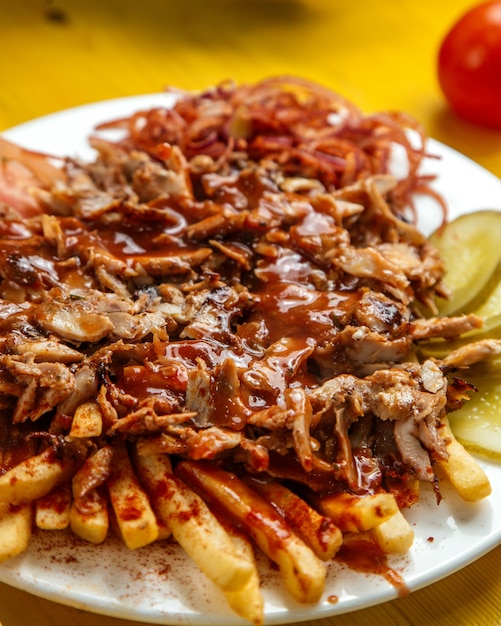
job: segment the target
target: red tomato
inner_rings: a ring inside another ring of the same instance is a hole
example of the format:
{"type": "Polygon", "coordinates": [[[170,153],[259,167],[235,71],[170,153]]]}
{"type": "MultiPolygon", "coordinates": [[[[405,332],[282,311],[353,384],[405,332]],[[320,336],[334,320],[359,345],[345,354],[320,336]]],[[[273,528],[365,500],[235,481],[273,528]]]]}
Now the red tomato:
{"type": "Polygon", "coordinates": [[[496,0],[476,5],[460,18],[443,40],[438,57],[438,76],[441,87],[452,108],[462,117],[468,121],[492,128],[501,128],[501,1],[496,0]]]}

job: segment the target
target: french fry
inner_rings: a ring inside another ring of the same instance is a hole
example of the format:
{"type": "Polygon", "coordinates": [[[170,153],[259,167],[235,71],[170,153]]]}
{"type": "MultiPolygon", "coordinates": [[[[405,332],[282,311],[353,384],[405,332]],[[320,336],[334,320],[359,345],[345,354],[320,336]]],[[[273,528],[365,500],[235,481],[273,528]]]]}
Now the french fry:
{"type": "Polygon", "coordinates": [[[382,523],[397,513],[399,509],[393,494],[385,493],[370,494],[358,496],[343,492],[321,496],[315,496],[311,499],[315,507],[324,515],[332,519],[342,532],[364,532],[382,523]]]}
{"type": "Polygon", "coordinates": [[[46,495],[35,501],[35,525],[39,528],[45,530],[61,530],[68,527],[70,523],[70,512],[72,499],[70,482],[67,482],[54,489],[46,495]]]}
{"type": "Polygon", "coordinates": [[[106,538],[109,527],[108,500],[105,491],[101,488],[97,488],[78,500],[73,500],[70,512],[70,526],[73,533],[88,542],[96,544],[102,543],[106,538]]]}
{"type": "Polygon", "coordinates": [[[148,456],[135,455],[134,461],[140,480],[148,491],[154,509],[171,531],[176,540],[197,565],[202,572],[224,592],[241,590],[249,581],[253,573],[253,568],[250,562],[241,556],[236,549],[233,541],[200,497],[187,487],[185,483],[173,474],[168,456],[160,454],[148,456]]]}
{"type": "Polygon", "coordinates": [[[208,463],[184,461],[177,465],[176,472],[212,505],[221,509],[231,519],[240,524],[267,556],[278,565],[284,584],[293,597],[298,601],[304,603],[317,602],[325,587],[326,567],[314,553],[290,528],[285,520],[270,503],[234,475],[219,469],[208,463]]]}
{"type": "Polygon", "coordinates": [[[111,474],[107,482],[107,486],[111,504],[113,508],[121,537],[128,548],[132,550],[142,547],[156,540],[159,535],[159,530],[155,515],[151,507],[148,497],[139,482],[130,461],[125,443],[114,446],[111,470],[111,474]]]}
{"type": "Polygon", "coordinates": [[[90,401],[79,405],[75,411],[72,421],[69,436],[75,438],[86,438],[99,437],[102,433],[103,422],[102,415],[99,405],[95,401],[90,401]]]}
{"type": "Polygon", "coordinates": [[[157,515],[156,516],[157,523],[158,529],[158,534],[157,541],[161,541],[169,538],[172,534],[170,529],[161,518],[157,515]]]}
{"type": "Polygon", "coordinates": [[[17,505],[0,504],[0,561],[1,562],[14,557],[23,552],[28,546],[32,532],[32,506],[30,502],[17,505]]]}
{"type": "Polygon", "coordinates": [[[28,458],[16,465],[0,477],[0,503],[18,504],[35,500],[46,495],[54,488],[69,479],[75,468],[75,462],[67,457],[59,458],[52,448],[48,448],[40,454],[28,458]]]}
{"type": "Polygon", "coordinates": [[[412,546],[414,539],[414,531],[400,510],[385,521],[369,530],[369,534],[380,548],[386,553],[403,553],[408,551],[412,546]]]}
{"type": "Polygon", "coordinates": [[[319,513],[300,497],[277,481],[265,482],[252,479],[246,482],[271,502],[288,523],[293,531],[313,550],[317,557],[324,561],[328,561],[332,559],[342,544],[342,533],[331,519],[319,513]]]}
{"type": "Polygon", "coordinates": [[[443,419],[444,431],[447,437],[447,442],[446,446],[448,454],[448,459],[438,463],[438,470],[443,472],[461,497],[468,502],[476,502],[486,497],[491,494],[492,488],[489,480],[487,476],[476,460],[463,446],[455,437],[452,432],[447,419],[443,419]]]}
{"type": "Polygon", "coordinates": [[[248,582],[240,589],[236,591],[225,591],[224,593],[229,606],[241,617],[253,624],[258,625],[263,624],[264,614],[264,601],[260,587],[260,579],[255,560],[253,547],[247,536],[231,525],[223,523],[223,526],[230,535],[235,545],[237,552],[252,565],[252,573],[248,582]]]}

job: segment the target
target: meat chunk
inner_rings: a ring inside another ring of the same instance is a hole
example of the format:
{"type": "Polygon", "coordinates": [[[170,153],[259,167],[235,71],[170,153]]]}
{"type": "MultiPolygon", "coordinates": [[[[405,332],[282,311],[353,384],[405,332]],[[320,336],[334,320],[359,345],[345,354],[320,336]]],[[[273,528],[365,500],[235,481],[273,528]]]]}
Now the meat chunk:
{"type": "Polygon", "coordinates": [[[0,360],[1,365],[6,368],[11,376],[20,386],[20,392],[12,419],[14,424],[28,420],[34,421],[51,410],[68,397],[75,388],[75,377],[67,367],[61,363],[48,362],[36,363],[31,359],[20,360],[12,356],[3,356],[0,360]]]}
{"type": "Polygon", "coordinates": [[[419,340],[433,338],[440,338],[449,339],[458,337],[468,332],[482,327],[484,321],[478,315],[471,314],[453,317],[449,317],[418,319],[413,320],[409,327],[410,334],[413,340],[419,340]]]}
{"type": "Polygon", "coordinates": [[[395,440],[401,459],[415,474],[420,480],[434,481],[430,453],[436,458],[443,458],[446,454],[444,442],[434,429],[434,425],[444,417],[447,400],[447,382],[443,374],[433,361],[429,361],[420,366],[405,366],[379,370],[362,379],[352,375],[337,376],[310,393],[314,410],[324,414],[323,420],[330,419],[338,440],[339,456],[335,459],[348,465],[347,475],[352,487],[356,489],[360,488],[351,449],[350,428],[365,416],[374,416],[380,420],[392,422],[395,440]]]}

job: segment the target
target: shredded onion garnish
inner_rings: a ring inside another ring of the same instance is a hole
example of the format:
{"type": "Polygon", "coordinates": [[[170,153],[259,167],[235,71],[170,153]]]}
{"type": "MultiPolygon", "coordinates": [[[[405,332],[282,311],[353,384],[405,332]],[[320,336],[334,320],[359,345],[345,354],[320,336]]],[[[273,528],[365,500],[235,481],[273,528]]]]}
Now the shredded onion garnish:
{"type": "Polygon", "coordinates": [[[393,210],[400,215],[411,210],[411,219],[415,218],[414,194],[421,193],[434,197],[446,213],[445,203],[429,185],[434,177],[418,172],[423,160],[432,156],[426,152],[426,136],[423,127],[407,113],[391,111],[364,114],[359,108],[342,96],[313,82],[294,76],[271,77],[253,85],[238,85],[230,81],[198,93],[171,91],[178,99],[173,107],[158,107],[138,112],[130,117],[101,124],[98,129],[123,128],[129,132],[122,144],[124,148],[141,150],[158,157],[158,146],[162,144],[177,145],[189,161],[205,154],[214,161],[214,170],[219,170],[239,157],[259,163],[264,161],[278,164],[285,175],[306,177],[320,181],[329,192],[376,174],[392,174],[391,161],[396,146],[403,148],[407,157],[409,171],[399,178],[389,200],[393,210]]]}

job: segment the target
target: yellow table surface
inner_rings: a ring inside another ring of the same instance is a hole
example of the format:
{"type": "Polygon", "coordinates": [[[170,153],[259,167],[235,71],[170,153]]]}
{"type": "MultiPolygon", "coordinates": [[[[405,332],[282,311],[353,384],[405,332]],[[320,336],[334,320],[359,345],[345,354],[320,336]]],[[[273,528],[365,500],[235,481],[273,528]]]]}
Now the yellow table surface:
{"type": "MultiPolygon", "coordinates": [[[[12,126],[58,110],[103,99],[160,91],[166,84],[194,90],[231,78],[246,83],[274,74],[291,73],[314,79],[342,93],[366,111],[401,109],[413,114],[424,126],[428,134],[465,154],[501,177],[501,132],[488,131],[463,122],[450,113],[440,92],[436,76],[436,55],[440,40],[456,18],[472,4],[472,0],[52,0],[24,0],[19,2],[0,1],[0,132],[12,126]]],[[[466,568],[437,583],[403,598],[353,613],[314,622],[320,626],[372,625],[501,625],[501,546],[466,568]]],[[[0,584],[0,622],[4,626],[125,626],[139,623],[104,617],[54,604],[0,584]]]]}

